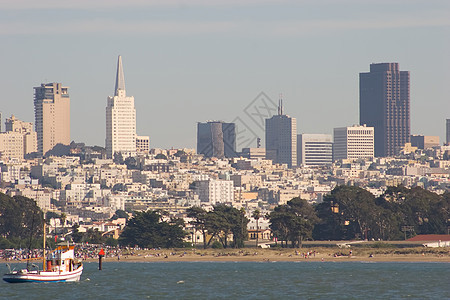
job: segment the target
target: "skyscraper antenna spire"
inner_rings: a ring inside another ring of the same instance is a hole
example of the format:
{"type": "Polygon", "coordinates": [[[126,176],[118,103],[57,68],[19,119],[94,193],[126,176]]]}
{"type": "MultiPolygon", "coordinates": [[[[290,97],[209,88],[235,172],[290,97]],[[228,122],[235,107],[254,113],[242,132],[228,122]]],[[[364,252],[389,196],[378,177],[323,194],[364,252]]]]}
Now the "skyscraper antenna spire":
{"type": "Polygon", "coordinates": [[[283,108],[282,97],[282,93],[280,93],[279,96],[278,112],[278,115],[283,115],[283,108]]]}
{"type": "Polygon", "coordinates": [[[120,55],[118,57],[117,70],[115,87],[115,91],[114,95],[117,96],[118,96],[118,91],[121,90],[125,91],[125,85],[123,69],[122,63],[122,59],[120,55]]]}

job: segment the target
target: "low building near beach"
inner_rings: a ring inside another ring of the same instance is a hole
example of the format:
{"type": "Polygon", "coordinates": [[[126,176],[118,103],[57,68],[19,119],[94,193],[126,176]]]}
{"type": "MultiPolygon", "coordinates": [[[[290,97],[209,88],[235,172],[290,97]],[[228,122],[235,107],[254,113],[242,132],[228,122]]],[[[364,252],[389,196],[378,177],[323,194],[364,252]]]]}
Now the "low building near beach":
{"type": "Polygon", "coordinates": [[[248,233],[249,240],[256,240],[256,236],[258,235],[258,239],[261,240],[271,240],[272,236],[272,233],[270,229],[260,229],[258,230],[254,229],[250,229],[249,228],[248,233]]]}
{"type": "Polygon", "coordinates": [[[429,234],[425,235],[418,235],[414,237],[407,240],[409,242],[426,242],[422,244],[424,245],[422,246],[435,248],[438,247],[450,247],[450,234],[445,235],[445,234],[429,234]]]}

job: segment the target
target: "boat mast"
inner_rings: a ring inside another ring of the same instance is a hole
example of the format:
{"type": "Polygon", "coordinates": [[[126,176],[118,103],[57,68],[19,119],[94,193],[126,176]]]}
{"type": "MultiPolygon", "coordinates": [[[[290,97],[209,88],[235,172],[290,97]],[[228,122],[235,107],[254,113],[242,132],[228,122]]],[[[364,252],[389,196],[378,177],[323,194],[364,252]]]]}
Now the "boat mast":
{"type": "Polygon", "coordinates": [[[44,233],[43,234],[43,271],[46,271],[46,227],[45,212],[44,215],[44,220],[43,229],[44,233]]]}

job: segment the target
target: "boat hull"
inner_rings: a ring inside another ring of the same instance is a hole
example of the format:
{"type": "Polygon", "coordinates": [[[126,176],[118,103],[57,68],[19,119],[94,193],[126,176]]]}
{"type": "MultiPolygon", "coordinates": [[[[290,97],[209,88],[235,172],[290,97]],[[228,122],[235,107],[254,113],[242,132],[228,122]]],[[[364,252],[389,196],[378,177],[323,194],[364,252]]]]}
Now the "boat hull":
{"type": "Polygon", "coordinates": [[[81,266],[74,271],[68,272],[61,272],[63,273],[55,272],[51,272],[27,273],[23,273],[19,272],[6,274],[4,275],[3,280],[10,283],[16,283],[39,282],[72,282],[79,281],[83,270],[83,266],[81,266]]]}

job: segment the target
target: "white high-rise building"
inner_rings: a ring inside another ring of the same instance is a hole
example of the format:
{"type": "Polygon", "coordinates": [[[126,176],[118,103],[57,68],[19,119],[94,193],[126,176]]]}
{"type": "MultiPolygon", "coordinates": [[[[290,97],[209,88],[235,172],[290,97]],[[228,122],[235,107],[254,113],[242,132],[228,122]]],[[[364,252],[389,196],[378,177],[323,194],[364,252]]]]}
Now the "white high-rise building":
{"type": "Polygon", "coordinates": [[[106,149],[108,158],[114,158],[115,153],[121,153],[124,158],[136,154],[136,112],[134,104],[134,97],[132,96],[127,97],[126,94],[124,76],[121,56],[119,56],[118,60],[115,90],[114,96],[107,99],[106,116],[106,149]]]}
{"type": "Polygon", "coordinates": [[[357,159],[361,158],[366,159],[372,159],[374,156],[374,127],[366,127],[366,125],[353,125],[355,126],[348,127],[334,128],[333,158],[334,160],[345,159],[357,159]]]}
{"type": "Polygon", "coordinates": [[[332,164],[333,159],[332,154],[332,149],[333,145],[332,136],[328,134],[299,134],[297,138],[297,155],[298,161],[297,165],[312,166],[318,166],[323,165],[332,164]]]}
{"type": "Polygon", "coordinates": [[[232,203],[234,199],[234,190],[233,181],[229,180],[214,180],[206,180],[198,181],[197,184],[196,191],[198,195],[201,202],[205,202],[210,204],[215,205],[219,203],[232,203]]]}

